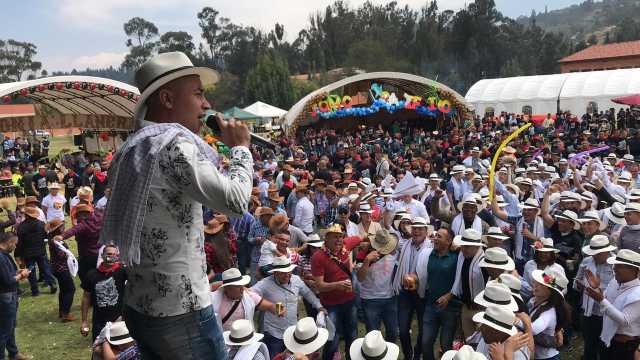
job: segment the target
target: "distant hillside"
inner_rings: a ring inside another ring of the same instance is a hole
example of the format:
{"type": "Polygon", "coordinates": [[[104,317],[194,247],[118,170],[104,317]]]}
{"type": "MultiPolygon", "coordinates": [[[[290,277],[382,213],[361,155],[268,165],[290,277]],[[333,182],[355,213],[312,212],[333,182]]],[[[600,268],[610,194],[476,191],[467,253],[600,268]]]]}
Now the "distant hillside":
{"type": "Polygon", "coordinates": [[[130,73],[119,68],[110,67],[105,69],[89,69],[78,71],[74,69],[70,72],[53,72],[51,76],[75,75],[82,76],[92,76],[105,78],[113,80],[119,81],[133,85],[133,73],[130,73]]]}
{"type": "Polygon", "coordinates": [[[534,21],[537,25],[546,30],[564,34],[568,38],[574,41],[579,49],[595,43],[601,43],[627,41],[640,39],[640,19],[640,4],[640,0],[604,0],[600,1],[588,0],[578,5],[573,5],[562,9],[540,13],[533,12],[530,17],[520,17],[516,20],[526,25],[534,21]]]}

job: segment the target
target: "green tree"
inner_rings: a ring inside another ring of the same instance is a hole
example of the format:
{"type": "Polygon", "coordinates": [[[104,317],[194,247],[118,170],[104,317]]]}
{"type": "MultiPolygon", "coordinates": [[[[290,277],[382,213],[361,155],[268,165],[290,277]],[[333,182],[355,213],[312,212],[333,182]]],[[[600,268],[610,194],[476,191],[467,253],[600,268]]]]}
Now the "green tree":
{"type": "Polygon", "coordinates": [[[246,85],[246,93],[248,102],[261,101],[282,108],[288,108],[293,104],[294,96],[293,89],[287,64],[283,59],[273,52],[267,52],[259,58],[257,65],[247,76],[246,85]]]}
{"type": "Polygon", "coordinates": [[[122,65],[126,69],[131,71],[136,69],[149,59],[154,53],[157,45],[154,41],[158,36],[158,28],[152,23],[140,17],[134,17],[125,23],[123,26],[124,31],[128,38],[126,42],[127,47],[129,47],[129,54],[126,55],[122,65]]]}
{"type": "Polygon", "coordinates": [[[158,52],[161,53],[168,52],[179,51],[184,53],[191,58],[194,56],[195,47],[192,36],[188,33],[183,31],[173,31],[164,33],[160,38],[158,45],[158,52]]]}
{"type": "Polygon", "coordinates": [[[223,111],[233,106],[240,105],[239,99],[239,95],[242,91],[238,77],[228,72],[222,72],[219,81],[212,87],[205,89],[205,97],[209,102],[214,110],[223,111]]]}
{"type": "Polygon", "coordinates": [[[11,39],[5,40],[0,40],[0,82],[10,82],[23,80],[23,77],[34,78],[42,67],[42,63],[33,59],[37,54],[37,46],[31,43],[18,41],[11,39]]]}

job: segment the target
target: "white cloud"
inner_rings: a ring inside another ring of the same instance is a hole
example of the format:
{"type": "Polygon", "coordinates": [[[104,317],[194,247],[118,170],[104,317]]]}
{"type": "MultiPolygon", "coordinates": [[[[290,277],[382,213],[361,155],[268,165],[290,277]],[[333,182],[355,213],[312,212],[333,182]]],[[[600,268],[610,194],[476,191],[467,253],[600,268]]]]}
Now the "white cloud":
{"type": "Polygon", "coordinates": [[[82,56],[74,59],[71,63],[71,67],[77,69],[82,69],[91,68],[93,69],[106,68],[110,66],[118,67],[123,61],[127,53],[126,52],[120,53],[102,52],[94,55],[82,56]]]}

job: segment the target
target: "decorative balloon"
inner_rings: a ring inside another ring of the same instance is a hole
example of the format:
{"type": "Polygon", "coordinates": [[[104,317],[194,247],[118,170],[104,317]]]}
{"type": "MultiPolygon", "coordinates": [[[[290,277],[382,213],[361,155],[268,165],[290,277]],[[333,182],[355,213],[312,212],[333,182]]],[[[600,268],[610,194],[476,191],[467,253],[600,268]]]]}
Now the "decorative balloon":
{"type": "Polygon", "coordinates": [[[518,129],[507,137],[501,144],[494,155],[489,172],[489,200],[493,199],[495,187],[495,169],[499,158],[501,153],[506,146],[516,137],[521,133],[530,127],[533,123],[529,122],[518,129]]]}

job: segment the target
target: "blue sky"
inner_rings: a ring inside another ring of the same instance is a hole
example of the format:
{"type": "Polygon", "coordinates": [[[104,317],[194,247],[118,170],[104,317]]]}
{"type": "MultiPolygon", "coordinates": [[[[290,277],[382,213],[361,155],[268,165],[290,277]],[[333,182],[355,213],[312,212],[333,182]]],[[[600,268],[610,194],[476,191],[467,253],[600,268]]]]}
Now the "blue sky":
{"type": "MultiPolygon", "coordinates": [[[[32,42],[38,46],[38,59],[48,71],[93,68],[120,64],[127,51],[125,44],[126,39],[122,26],[129,18],[140,16],[155,23],[161,32],[183,30],[190,32],[196,40],[201,41],[196,15],[204,6],[210,6],[219,10],[223,16],[231,18],[233,22],[255,26],[267,30],[277,22],[283,23],[290,39],[307,23],[308,14],[329,5],[333,0],[119,0],[22,0],[18,1],[6,1],[0,14],[0,37],[32,42]]],[[[547,4],[550,10],[581,2],[580,0],[496,0],[499,10],[509,16],[529,15],[532,8],[542,12],[547,4]]],[[[458,9],[472,0],[439,0],[439,8],[458,9]]],[[[425,4],[427,0],[397,0],[400,5],[407,4],[416,9],[425,4]]],[[[360,5],[365,0],[349,0],[350,5],[360,5]]],[[[383,3],[387,1],[371,0],[375,3],[383,3]]]]}

